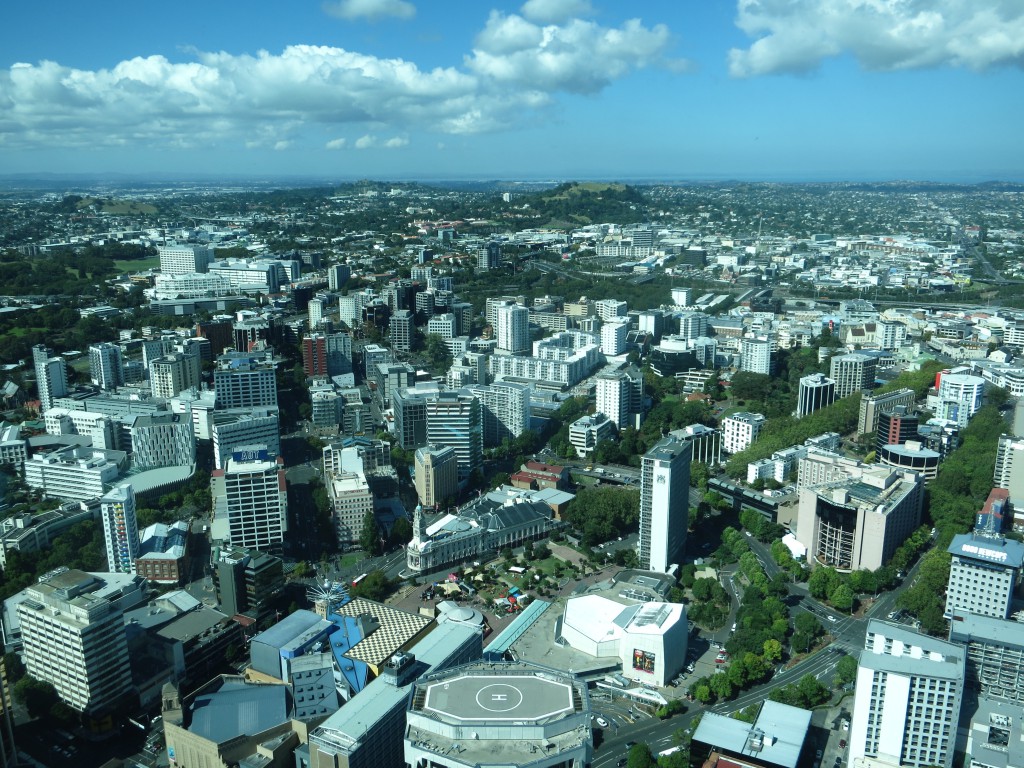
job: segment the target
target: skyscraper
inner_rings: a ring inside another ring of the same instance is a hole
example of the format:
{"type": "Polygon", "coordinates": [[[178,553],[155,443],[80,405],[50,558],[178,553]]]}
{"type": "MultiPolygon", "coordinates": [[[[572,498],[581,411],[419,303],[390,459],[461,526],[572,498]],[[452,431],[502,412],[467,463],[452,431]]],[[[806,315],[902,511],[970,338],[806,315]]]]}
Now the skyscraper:
{"type": "Polygon", "coordinates": [[[765,375],[771,375],[774,369],[773,362],[772,342],[766,339],[743,338],[741,342],[741,357],[740,370],[747,372],[765,375]]]}
{"type": "Polygon", "coordinates": [[[881,762],[902,766],[951,768],[964,687],[966,653],[964,646],[913,632],[903,627],[869,619],[864,650],[860,653],[850,733],[849,765],[857,765],[864,758],[876,758],[881,762]]]}
{"type": "Polygon", "coordinates": [[[630,370],[619,370],[607,373],[602,372],[595,377],[596,385],[596,411],[604,414],[621,430],[635,425],[636,417],[642,413],[643,397],[643,378],[636,369],[630,370]]]}
{"type": "Polygon", "coordinates": [[[495,331],[498,349],[514,354],[524,354],[530,351],[529,310],[524,306],[517,304],[511,304],[497,307],[496,312],[496,326],[495,331]]]}
{"type": "Polygon", "coordinates": [[[287,492],[282,458],[270,459],[264,446],[238,449],[226,462],[223,469],[215,469],[210,477],[214,511],[211,533],[212,538],[233,546],[252,548],[273,553],[280,553],[287,526],[287,492]]]}
{"type": "Polygon", "coordinates": [[[414,332],[414,313],[407,309],[401,309],[394,312],[390,321],[390,339],[392,347],[395,351],[406,352],[411,352],[414,332]]]}
{"type": "Polygon", "coordinates": [[[998,443],[993,482],[996,487],[1006,489],[1009,493],[1009,500],[1016,505],[1024,500],[1024,438],[1019,438],[1004,434],[999,437],[998,443]]]}
{"type": "Polygon", "coordinates": [[[277,392],[275,370],[272,364],[250,359],[222,356],[218,361],[218,367],[214,372],[214,384],[217,409],[238,408],[253,408],[277,405],[277,392]]]}
{"type": "Polygon", "coordinates": [[[505,440],[514,440],[531,427],[531,413],[530,402],[531,386],[509,382],[496,382],[489,385],[470,385],[465,388],[480,400],[484,447],[498,446],[505,440]]]}
{"type": "Polygon", "coordinates": [[[858,353],[851,353],[846,355],[836,356],[831,358],[830,378],[835,382],[837,400],[872,387],[875,379],[877,361],[875,357],[858,353]]]}
{"type": "Polygon", "coordinates": [[[455,497],[458,491],[458,462],[454,449],[450,446],[425,446],[415,451],[415,485],[420,504],[426,507],[435,507],[443,503],[446,499],[455,497]]]}
{"type": "Polygon", "coordinates": [[[797,417],[801,418],[833,403],[835,399],[835,382],[820,373],[816,373],[800,378],[798,394],[797,417]]]}
{"type": "Polygon", "coordinates": [[[488,271],[496,269],[500,266],[501,260],[501,244],[496,241],[491,241],[485,246],[477,249],[477,269],[481,271],[488,271]]]}
{"type": "Polygon", "coordinates": [[[625,353],[626,349],[626,342],[629,326],[623,322],[609,322],[601,327],[601,352],[607,356],[617,356],[625,353]]]}
{"type": "Polygon", "coordinates": [[[151,390],[154,397],[172,398],[185,390],[199,387],[201,383],[201,358],[197,355],[175,353],[157,359],[152,362],[149,369],[151,390]]]}
{"type": "Polygon", "coordinates": [[[209,264],[213,262],[212,248],[205,245],[174,245],[170,246],[157,246],[160,263],[161,274],[181,274],[204,273],[208,272],[209,264]]]}
{"type": "Polygon", "coordinates": [[[681,562],[686,540],[689,515],[689,482],[692,447],[690,442],[669,436],[659,441],[641,458],[641,491],[638,551],[641,568],[665,573],[671,564],[681,562]]]}
{"type": "Polygon", "coordinates": [[[109,571],[121,573],[135,573],[140,541],[139,537],[134,489],[130,483],[125,483],[112,489],[101,498],[100,507],[109,571]]]}
{"type": "Polygon", "coordinates": [[[37,388],[42,410],[44,411],[51,407],[55,398],[62,397],[67,394],[68,385],[66,364],[63,357],[55,357],[52,349],[40,344],[32,347],[33,361],[37,384],[37,388]]]}
{"type": "Polygon", "coordinates": [[[432,444],[452,446],[458,458],[458,474],[460,482],[467,480],[474,471],[482,466],[483,452],[483,443],[481,409],[480,400],[469,391],[465,389],[457,391],[448,391],[440,392],[437,397],[427,401],[426,409],[427,423],[427,441],[432,444]]]}
{"type": "Polygon", "coordinates": [[[93,384],[104,390],[111,390],[124,384],[124,371],[121,350],[118,345],[110,343],[93,344],[89,348],[90,377],[93,384]]]}

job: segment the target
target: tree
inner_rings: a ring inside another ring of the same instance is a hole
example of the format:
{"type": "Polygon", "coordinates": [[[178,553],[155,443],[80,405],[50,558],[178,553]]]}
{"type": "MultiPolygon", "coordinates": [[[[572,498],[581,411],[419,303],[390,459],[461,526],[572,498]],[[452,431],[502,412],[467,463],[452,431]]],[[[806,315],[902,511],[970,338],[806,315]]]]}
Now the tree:
{"type": "Polygon", "coordinates": [[[782,644],[777,639],[769,639],[765,640],[763,648],[764,648],[763,658],[770,662],[774,662],[779,661],[782,657],[782,644]]]}
{"type": "Polygon", "coordinates": [[[47,713],[59,700],[56,690],[52,684],[26,675],[15,685],[13,693],[15,699],[26,706],[30,717],[37,717],[47,713]]]}
{"type": "Polygon", "coordinates": [[[856,677],[858,665],[856,658],[845,654],[839,661],[836,666],[835,682],[838,687],[853,682],[856,677]]]}
{"type": "Polygon", "coordinates": [[[350,593],[353,597],[363,597],[378,602],[383,602],[395,588],[395,582],[391,581],[381,570],[372,571],[356,585],[351,588],[350,593]]]}
{"type": "Polygon", "coordinates": [[[380,534],[374,513],[371,509],[365,514],[359,540],[360,548],[369,555],[374,556],[380,554],[381,548],[380,534]]]}
{"type": "Polygon", "coordinates": [[[440,375],[444,375],[451,366],[453,359],[451,351],[440,334],[427,334],[425,338],[424,351],[432,371],[440,375]]]}
{"type": "Polygon", "coordinates": [[[407,544],[413,538],[413,532],[411,524],[407,517],[398,517],[392,527],[390,537],[390,541],[393,545],[397,545],[401,546],[407,544]]]}
{"type": "Polygon", "coordinates": [[[854,597],[853,592],[847,584],[839,584],[831,593],[829,599],[831,603],[838,611],[849,612],[853,609],[854,597]]]}
{"type": "Polygon", "coordinates": [[[657,768],[657,763],[651,753],[649,747],[645,744],[638,743],[631,747],[627,759],[627,768],[657,768]]]}

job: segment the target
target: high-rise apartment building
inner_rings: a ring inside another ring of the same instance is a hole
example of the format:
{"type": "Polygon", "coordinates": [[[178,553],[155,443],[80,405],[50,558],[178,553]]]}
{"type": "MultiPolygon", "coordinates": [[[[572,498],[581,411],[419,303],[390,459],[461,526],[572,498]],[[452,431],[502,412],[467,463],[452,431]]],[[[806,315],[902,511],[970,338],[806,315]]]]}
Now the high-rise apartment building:
{"type": "Polygon", "coordinates": [[[117,344],[107,343],[90,345],[89,350],[90,377],[93,384],[103,390],[111,390],[125,383],[124,372],[124,367],[121,350],[117,344]]]}
{"type": "Polygon", "coordinates": [[[98,715],[109,711],[131,692],[133,687],[122,606],[110,598],[96,594],[104,585],[97,577],[82,571],[65,569],[48,575],[27,590],[26,597],[17,607],[23,645],[23,659],[29,676],[52,684],[61,700],[77,711],[98,715]]]}
{"type": "Polygon", "coordinates": [[[635,368],[631,370],[618,370],[606,373],[602,372],[595,377],[596,385],[596,411],[604,414],[621,430],[631,426],[636,426],[643,409],[643,377],[635,368]]]}
{"type": "Polygon", "coordinates": [[[137,469],[149,469],[172,466],[189,466],[196,462],[196,440],[191,420],[184,414],[163,412],[161,413],[145,414],[133,417],[130,426],[133,467],[137,469]]]}
{"type": "Polygon", "coordinates": [[[1024,501],[1024,438],[1019,438],[1006,434],[999,436],[993,482],[996,487],[1006,489],[1009,493],[1009,498],[1012,503],[1019,504],[1024,501]]]}
{"type": "Polygon", "coordinates": [[[952,556],[944,613],[948,619],[955,613],[971,613],[1002,619],[1009,618],[1011,602],[1017,591],[1024,562],[1024,544],[998,535],[975,531],[971,533],[955,535],[947,550],[952,556]]]}
{"type": "Polygon", "coordinates": [[[351,270],[348,265],[332,265],[327,268],[328,286],[329,290],[336,291],[343,289],[345,285],[351,277],[351,270]]]}
{"type": "Polygon", "coordinates": [[[882,411],[891,409],[900,406],[913,407],[916,400],[916,395],[913,389],[906,388],[876,395],[871,395],[867,393],[862,394],[859,408],[858,429],[858,434],[874,434],[877,428],[878,418],[882,411]]]}
{"type": "Polygon", "coordinates": [[[201,358],[197,355],[174,353],[151,361],[149,370],[151,391],[154,397],[173,398],[183,391],[193,388],[198,388],[201,383],[201,358]]]}
{"type": "Polygon", "coordinates": [[[531,348],[531,342],[529,328],[529,311],[527,307],[517,304],[510,304],[497,307],[495,311],[496,322],[495,333],[498,349],[513,354],[527,354],[531,348]]]}
{"type": "Polygon", "coordinates": [[[765,375],[771,375],[774,371],[773,344],[769,339],[757,338],[742,338],[740,345],[741,360],[740,365],[741,371],[765,375]]]}
{"type": "Polygon", "coordinates": [[[211,530],[211,537],[230,546],[252,548],[273,553],[280,552],[287,527],[287,491],[282,458],[271,459],[264,446],[254,446],[248,449],[239,449],[226,461],[223,469],[215,469],[211,475],[211,491],[214,509],[211,530]]]}
{"type": "Polygon", "coordinates": [[[874,385],[877,363],[877,359],[873,356],[857,353],[852,353],[844,355],[831,357],[830,378],[835,382],[836,390],[836,399],[840,399],[870,388],[874,385]]]}
{"type": "Polygon", "coordinates": [[[457,391],[444,391],[427,401],[426,411],[427,421],[427,441],[431,444],[454,447],[458,460],[458,473],[460,482],[467,480],[474,471],[482,466],[483,452],[483,429],[480,400],[469,391],[465,389],[457,391]]]}
{"type": "Polygon", "coordinates": [[[876,451],[880,451],[885,445],[905,445],[908,441],[917,439],[919,423],[919,418],[905,406],[898,406],[890,410],[883,410],[879,415],[876,433],[876,451]]]}
{"type": "Polygon", "coordinates": [[[617,356],[626,353],[626,344],[629,327],[627,323],[621,322],[607,322],[601,328],[601,352],[607,356],[617,356]]]}
{"type": "Polygon", "coordinates": [[[214,460],[216,469],[222,469],[227,459],[242,446],[253,445],[266,445],[268,456],[281,456],[279,413],[276,407],[241,409],[223,412],[217,410],[213,412],[212,435],[214,460]]]}
{"type": "Polygon", "coordinates": [[[477,269],[481,271],[489,271],[499,268],[501,263],[501,244],[496,241],[491,241],[487,245],[477,249],[477,269]]]}
{"type": "Polygon", "coordinates": [[[963,374],[942,374],[938,387],[937,404],[935,411],[936,417],[955,422],[962,427],[966,426],[969,421],[982,406],[985,380],[978,376],[963,374]]]}
{"type": "Polygon", "coordinates": [[[709,319],[708,315],[698,312],[688,312],[679,316],[679,336],[688,341],[708,335],[709,319]]]}
{"type": "Polygon", "coordinates": [[[611,299],[602,299],[594,302],[594,308],[597,315],[603,322],[609,322],[626,317],[628,310],[627,302],[621,300],[611,299]]]}
{"type": "Polygon", "coordinates": [[[209,266],[213,261],[213,251],[211,247],[204,245],[181,245],[157,246],[158,254],[160,261],[160,269],[162,274],[182,274],[205,273],[209,271],[209,266]]]}
{"type": "Polygon", "coordinates": [[[302,342],[303,356],[303,369],[307,377],[314,378],[329,377],[352,372],[352,339],[349,333],[313,333],[304,337],[302,342]]]}
{"type": "Polygon", "coordinates": [[[745,412],[737,412],[723,419],[721,427],[723,435],[722,448],[726,453],[737,453],[749,447],[757,438],[766,421],[765,416],[759,413],[745,412]]]}
{"type": "Polygon", "coordinates": [[[458,463],[454,448],[450,446],[424,446],[415,451],[415,485],[419,503],[425,507],[438,507],[447,499],[456,497],[458,490],[458,463]]]}
{"type": "Polygon", "coordinates": [[[125,483],[112,489],[101,498],[100,505],[101,521],[104,535],[109,572],[136,573],[136,559],[139,555],[140,540],[136,512],[136,505],[134,489],[130,483],[125,483]]]}
{"type": "Polygon", "coordinates": [[[496,447],[506,440],[514,440],[531,427],[531,413],[530,402],[531,386],[509,382],[496,382],[489,385],[470,385],[465,388],[480,400],[484,447],[496,447]]]}
{"type": "Polygon", "coordinates": [[[831,405],[835,399],[835,382],[820,373],[816,373],[799,378],[797,417],[801,418],[817,410],[831,405]]]}
{"type": "Polygon", "coordinates": [[[406,352],[411,352],[415,327],[414,322],[414,313],[407,309],[401,309],[394,312],[390,321],[390,339],[392,347],[395,351],[406,352]]]}
{"type": "Polygon", "coordinates": [[[849,739],[850,744],[849,765],[857,765],[866,758],[888,764],[918,768],[929,766],[952,767],[966,671],[964,646],[913,632],[903,627],[869,619],[864,651],[860,653],[849,739]]]}
{"type": "Polygon", "coordinates": [[[53,406],[54,399],[67,395],[68,389],[67,367],[64,358],[54,356],[53,351],[44,345],[40,344],[32,347],[33,361],[41,410],[44,411],[53,406]]]}
{"type": "Polygon", "coordinates": [[[275,370],[272,364],[252,359],[223,356],[218,359],[218,367],[214,372],[214,382],[216,405],[217,409],[242,408],[257,408],[277,405],[277,392],[275,370]]]}
{"type": "Polygon", "coordinates": [[[641,458],[641,490],[638,550],[641,568],[666,573],[672,564],[681,562],[686,540],[689,515],[689,484],[692,449],[690,442],[670,436],[659,441],[641,458]]]}

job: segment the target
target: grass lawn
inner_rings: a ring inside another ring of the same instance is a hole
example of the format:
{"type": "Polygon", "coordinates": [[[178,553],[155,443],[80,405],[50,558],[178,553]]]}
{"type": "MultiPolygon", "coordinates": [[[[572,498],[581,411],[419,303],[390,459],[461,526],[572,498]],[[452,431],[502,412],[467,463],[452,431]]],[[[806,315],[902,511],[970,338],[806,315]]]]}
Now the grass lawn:
{"type": "Polygon", "coordinates": [[[341,557],[340,566],[342,569],[360,562],[366,558],[366,554],[360,551],[350,552],[341,557]]]}
{"type": "Polygon", "coordinates": [[[158,267],[160,263],[159,256],[146,259],[130,260],[113,260],[114,267],[119,273],[126,272],[136,272],[158,267]]]}

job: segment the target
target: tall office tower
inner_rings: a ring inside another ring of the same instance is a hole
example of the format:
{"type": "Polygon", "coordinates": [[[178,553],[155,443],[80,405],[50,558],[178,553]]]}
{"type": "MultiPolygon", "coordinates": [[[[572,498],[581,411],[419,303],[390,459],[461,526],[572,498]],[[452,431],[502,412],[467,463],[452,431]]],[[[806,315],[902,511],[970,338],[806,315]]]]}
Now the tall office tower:
{"type": "Polygon", "coordinates": [[[248,445],[267,445],[268,457],[281,455],[280,440],[279,411],[275,406],[255,409],[242,409],[231,411],[213,411],[212,435],[215,468],[222,469],[226,460],[240,447],[248,445]]]}
{"type": "Polygon", "coordinates": [[[392,348],[400,352],[411,352],[414,333],[414,313],[406,308],[395,312],[391,318],[389,334],[392,348]]]}
{"type": "Polygon", "coordinates": [[[427,324],[427,333],[438,335],[443,339],[448,340],[453,339],[457,335],[457,323],[456,316],[450,313],[431,316],[427,324]]]}
{"type": "Polygon", "coordinates": [[[629,328],[628,324],[623,322],[610,322],[605,324],[601,328],[601,352],[607,356],[616,356],[624,354],[626,350],[626,341],[629,328]]]}
{"type": "Polygon", "coordinates": [[[211,476],[211,490],[214,510],[211,531],[211,537],[231,546],[252,548],[276,554],[280,552],[287,527],[287,491],[282,458],[271,459],[264,445],[241,448],[225,461],[224,469],[214,469],[211,476]]]}
{"type": "Polygon", "coordinates": [[[175,353],[152,361],[150,368],[150,381],[151,391],[154,397],[173,398],[183,391],[193,388],[198,388],[201,384],[201,361],[200,356],[180,353],[175,353]]]}
{"type": "Polygon", "coordinates": [[[671,288],[671,297],[674,305],[682,307],[692,306],[694,297],[692,288],[671,288]]]}
{"type": "Polygon", "coordinates": [[[641,490],[638,550],[641,568],[665,573],[673,563],[680,563],[685,545],[689,515],[689,484],[692,447],[691,442],[670,436],[659,441],[641,458],[641,490]]]}
{"type": "Polygon", "coordinates": [[[1008,490],[1011,503],[1018,505],[1024,501],[1024,438],[1019,438],[1004,434],[999,437],[993,482],[996,487],[1008,490]]]}
{"type": "Polygon", "coordinates": [[[165,412],[158,412],[134,417],[130,425],[132,456],[132,466],[136,469],[149,469],[173,466],[189,466],[196,462],[196,438],[191,420],[187,415],[165,412]]]}
{"type": "Polygon", "coordinates": [[[905,406],[898,406],[890,410],[884,410],[879,414],[876,435],[876,451],[880,451],[885,445],[903,445],[909,440],[917,440],[919,418],[905,406]]]}
{"type": "Polygon", "coordinates": [[[332,291],[338,291],[343,289],[345,285],[351,277],[351,270],[348,265],[331,265],[327,270],[328,282],[328,288],[332,291]]]}
{"type": "Polygon", "coordinates": [[[477,269],[481,271],[489,271],[499,268],[501,263],[501,244],[496,241],[491,241],[485,247],[477,248],[477,269]]]}
{"type": "Polygon", "coordinates": [[[457,391],[444,391],[428,401],[426,406],[427,424],[427,441],[431,444],[450,446],[454,448],[458,459],[458,473],[460,482],[468,480],[473,471],[482,466],[483,449],[482,418],[480,401],[470,392],[464,389],[457,391]]]}
{"type": "Polygon", "coordinates": [[[800,378],[798,394],[797,417],[801,418],[833,403],[835,399],[835,382],[820,373],[816,373],[800,378]]]}
{"type": "Polygon", "coordinates": [[[873,387],[876,371],[876,357],[855,353],[850,354],[831,357],[831,364],[830,377],[836,384],[836,399],[840,399],[873,387]]]}
{"type": "Polygon", "coordinates": [[[241,360],[223,357],[218,360],[218,367],[214,372],[214,382],[216,405],[217,409],[242,408],[255,408],[277,405],[277,392],[275,370],[272,364],[251,360],[241,360]]]}
{"type": "Polygon", "coordinates": [[[37,388],[42,411],[52,407],[54,399],[65,396],[68,391],[68,385],[66,364],[63,357],[55,357],[52,349],[40,344],[32,347],[33,361],[37,384],[37,388]]]}
{"type": "Polygon", "coordinates": [[[642,414],[643,394],[643,380],[639,372],[630,372],[623,369],[607,373],[601,373],[596,376],[596,411],[604,414],[621,430],[631,426],[638,426],[636,417],[642,414]]]}
{"type": "Polygon", "coordinates": [[[745,338],[741,340],[740,350],[741,354],[740,371],[766,375],[770,375],[774,372],[772,342],[767,339],[757,339],[745,338]]]}
{"type": "Polygon", "coordinates": [[[303,368],[307,377],[316,378],[329,377],[352,372],[352,339],[349,333],[341,332],[337,333],[315,333],[305,336],[302,343],[303,353],[303,368]]]}
{"type": "Polygon", "coordinates": [[[405,388],[398,388],[392,395],[391,400],[395,423],[394,433],[397,438],[400,447],[404,450],[414,449],[425,444],[427,440],[427,406],[428,396],[405,388]]]}
{"type": "Polygon", "coordinates": [[[948,619],[954,614],[972,613],[1002,619],[1009,618],[1011,602],[1017,590],[1024,561],[1024,545],[1014,540],[1009,540],[998,534],[975,530],[971,533],[955,535],[947,551],[952,554],[944,614],[948,619]]]}
{"type": "Polygon", "coordinates": [[[532,387],[510,382],[496,382],[490,385],[470,385],[465,388],[478,398],[481,404],[483,435],[483,443],[486,448],[500,445],[505,440],[514,440],[531,427],[530,398],[532,387]]]}
{"type": "Polygon", "coordinates": [[[196,323],[195,330],[197,336],[208,339],[210,342],[213,359],[221,355],[225,349],[233,346],[234,338],[232,321],[222,318],[206,322],[200,321],[196,323]]]}
{"type": "Polygon", "coordinates": [[[104,583],[94,576],[79,570],[64,570],[48,574],[26,591],[26,599],[17,607],[23,643],[23,659],[28,674],[37,679],[53,684],[59,697],[76,711],[97,715],[109,710],[133,689],[122,607],[111,599],[94,593],[104,588],[104,583]]]}
{"type": "Polygon", "coordinates": [[[698,312],[683,313],[679,318],[679,335],[686,341],[709,335],[708,334],[709,318],[706,314],[698,312]]]}
{"type": "Polygon", "coordinates": [[[594,302],[595,310],[599,318],[604,322],[611,322],[627,316],[628,310],[628,305],[626,301],[611,299],[602,299],[594,302]]]}
{"type": "Polygon", "coordinates": [[[209,271],[209,266],[213,261],[213,248],[203,245],[175,245],[171,246],[158,246],[161,274],[182,274],[205,273],[209,271]]]}
{"type": "Polygon", "coordinates": [[[136,512],[136,504],[133,486],[129,483],[125,483],[112,489],[100,499],[100,509],[109,571],[120,573],[136,573],[136,559],[139,555],[140,542],[136,512]]]}
{"type": "Polygon", "coordinates": [[[505,296],[487,297],[485,300],[485,323],[495,329],[497,328],[497,309],[502,306],[521,304],[520,305],[526,306],[526,297],[521,296],[505,296]]]}
{"type": "Polygon", "coordinates": [[[456,319],[457,324],[456,335],[471,335],[474,316],[473,305],[467,302],[453,302],[450,308],[456,319]]]}
{"type": "Polygon", "coordinates": [[[415,452],[415,485],[419,503],[425,507],[438,507],[447,499],[456,497],[458,490],[458,461],[453,446],[432,446],[419,447],[415,452]]]}
{"type": "Polygon", "coordinates": [[[111,390],[124,384],[124,369],[121,350],[118,345],[110,343],[93,344],[89,347],[90,381],[102,390],[111,390]]]}
{"type": "Polygon", "coordinates": [[[436,299],[435,291],[426,290],[417,293],[415,299],[415,311],[418,316],[422,318],[430,318],[437,310],[438,305],[436,299]]]}
{"type": "Polygon", "coordinates": [[[916,393],[912,389],[905,388],[886,393],[876,395],[862,394],[859,409],[858,434],[876,433],[879,415],[882,411],[891,409],[897,406],[913,407],[916,400],[916,393]]]}
{"type": "Polygon", "coordinates": [[[860,653],[850,731],[849,765],[859,765],[864,758],[877,759],[879,763],[920,768],[927,766],[952,767],[966,671],[965,647],[910,631],[903,627],[872,619],[868,622],[865,650],[860,653]]]}
{"type": "Polygon", "coordinates": [[[961,427],[966,426],[970,419],[981,407],[983,400],[985,380],[981,377],[963,374],[942,374],[938,388],[938,407],[935,416],[956,422],[961,427]]]}
{"type": "Polygon", "coordinates": [[[651,335],[655,343],[659,343],[665,327],[665,313],[660,310],[649,310],[638,313],[638,330],[651,335]]]}
{"type": "Polygon", "coordinates": [[[498,306],[495,312],[496,321],[495,334],[498,349],[513,354],[527,354],[531,348],[529,325],[529,311],[527,307],[517,304],[498,306]]]}
{"type": "Polygon", "coordinates": [[[256,316],[246,316],[233,322],[232,329],[234,340],[234,349],[242,353],[251,351],[271,342],[273,330],[271,321],[268,317],[256,316]]]}

